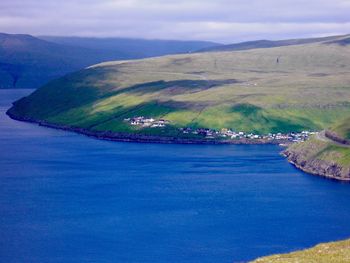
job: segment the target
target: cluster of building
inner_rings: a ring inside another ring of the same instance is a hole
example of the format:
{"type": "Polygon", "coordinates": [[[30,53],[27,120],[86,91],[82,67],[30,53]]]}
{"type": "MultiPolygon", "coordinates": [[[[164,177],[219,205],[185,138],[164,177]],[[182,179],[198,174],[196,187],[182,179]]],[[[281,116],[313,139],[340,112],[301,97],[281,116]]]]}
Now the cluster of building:
{"type": "MultiPolygon", "coordinates": [[[[238,132],[230,129],[224,128],[219,131],[214,129],[204,128],[196,128],[187,127],[178,129],[184,134],[192,134],[201,136],[207,139],[218,139],[223,138],[235,140],[245,139],[248,140],[254,140],[277,141],[282,141],[301,142],[307,140],[309,136],[315,134],[315,132],[305,131],[300,132],[280,133],[271,133],[264,135],[256,134],[252,133],[248,133],[241,131],[238,132]]],[[[170,123],[170,121],[164,119],[160,119],[148,118],[141,116],[137,117],[124,119],[124,121],[128,122],[130,125],[143,127],[160,128],[164,127],[170,123]]]]}
{"type": "Polygon", "coordinates": [[[315,134],[315,132],[306,131],[298,132],[293,132],[285,134],[281,133],[271,133],[264,135],[242,132],[244,131],[237,132],[230,129],[223,128],[219,131],[213,129],[209,129],[203,128],[193,129],[188,127],[179,129],[185,134],[189,134],[189,133],[201,135],[207,138],[217,138],[238,139],[236,140],[243,139],[248,139],[252,140],[257,139],[263,140],[286,141],[301,142],[307,140],[309,136],[315,134]]]}
{"type": "Polygon", "coordinates": [[[163,127],[164,127],[171,122],[167,121],[169,120],[159,119],[148,118],[141,116],[137,117],[129,118],[124,119],[124,121],[128,122],[130,125],[144,127],[158,128],[163,127]]]}

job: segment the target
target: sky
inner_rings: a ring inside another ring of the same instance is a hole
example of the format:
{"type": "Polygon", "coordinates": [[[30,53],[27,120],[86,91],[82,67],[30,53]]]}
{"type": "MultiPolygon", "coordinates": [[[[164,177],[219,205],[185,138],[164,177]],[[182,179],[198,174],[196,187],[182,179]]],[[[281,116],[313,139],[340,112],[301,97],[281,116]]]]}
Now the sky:
{"type": "Polygon", "coordinates": [[[334,35],[350,33],[350,0],[216,0],[58,0],[0,0],[0,32],[11,33],[23,33],[35,35],[76,36],[107,37],[123,37],[157,39],[199,40],[205,40],[226,43],[262,39],[280,39],[334,35]]]}

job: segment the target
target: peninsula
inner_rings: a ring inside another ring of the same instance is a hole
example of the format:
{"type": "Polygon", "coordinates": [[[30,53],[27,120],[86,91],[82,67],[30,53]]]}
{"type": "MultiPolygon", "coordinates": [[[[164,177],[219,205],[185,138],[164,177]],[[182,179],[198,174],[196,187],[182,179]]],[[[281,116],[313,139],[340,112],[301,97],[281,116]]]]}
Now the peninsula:
{"type": "MultiPolygon", "coordinates": [[[[286,143],[303,141],[315,132],[335,127],[350,115],[350,35],[310,39],[290,40],[271,42],[268,46],[258,41],[225,46],[190,54],[172,55],[146,59],[110,62],[94,65],[50,82],[28,96],[16,101],[7,114],[14,119],[38,123],[42,125],[76,132],[103,139],[125,141],[174,143],[286,143]]],[[[285,153],[297,167],[302,168],[293,153],[302,145],[308,148],[317,139],[312,139],[304,143],[292,145],[285,153]]],[[[344,165],[349,159],[341,157],[339,164],[344,165]]],[[[319,173],[319,171],[309,170],[304,167],[305,171],[319,173]]],[[[340,177],[345,178],[342,170],[340,177]]]]}

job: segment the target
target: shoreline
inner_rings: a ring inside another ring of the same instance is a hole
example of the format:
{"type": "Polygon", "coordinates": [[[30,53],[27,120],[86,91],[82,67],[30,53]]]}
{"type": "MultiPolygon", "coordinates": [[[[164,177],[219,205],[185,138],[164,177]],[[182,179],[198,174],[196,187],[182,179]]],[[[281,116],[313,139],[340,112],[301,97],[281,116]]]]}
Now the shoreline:
{"type": "Polygon", "coordinates": [[[335,181],[340,182],[346,183],[350,183],[350,177],[343,177],[339,175],[339,168],[337,165],[330,163],[325,163],[327,162],[322,163],[318,160],[317,165],[312,161],[302,160],[303,161],[298,160],[298,154],[291,152],[287,149],[283,151],[282,150],[281,155],[286,158],[288,162],[296,168],[310,175],[316,176],[335,181]]]}
{"type": "MultiPolygon", "coordinates": [[[[8,110],[5,114],[14,120],[26,122],[49,128],[71,132],[96,139],[110,141],[121,142],[144,143],[178,144],[197,145],[278,145],[285,148],[294,143],[287,140],[278,140],[246,139],[230,140],[196,139],[191,139],[171,137],[154,136],[135,134],[121,133],[106,131],[92,131],[87,129],[68,126],[53,124],[28,118],[19,117],[10,113],[8,110]]],[[[292,165],[296,168],[310,175],[322,177],[326,179],[342,182],[350,183],[350,179],[316,171],[316,170],[320,170],[316,167],[312,167],[309,169],[304,165],[292,160],[291,155],[288,151],[288,148],[279,153],[292,165]]]]}
{"type": "Polygon", "coordinates": [[[281,145],[285,146],[290,144],[293,142],[286,140],[275,140],[253,139],[224,140],[208,139],[191,139],[176,137],[171,137],[159,136],[136,134],[126,133],[122,133],[107,131],[92,131],[87,129],[63,125],[49,123],[44,121],[36,120],[28,118],[20,117],[16,115],[12,114],[7,110],[5,114],[14,120],[37,124],[37,125],[54,129],[67,131],[72,132],[90,137],[97,139],[104,140],[122,142],[149,143],[176,144],[195,144],[218,145],[268,145],[266,144],[275,145],[281,145]]]}

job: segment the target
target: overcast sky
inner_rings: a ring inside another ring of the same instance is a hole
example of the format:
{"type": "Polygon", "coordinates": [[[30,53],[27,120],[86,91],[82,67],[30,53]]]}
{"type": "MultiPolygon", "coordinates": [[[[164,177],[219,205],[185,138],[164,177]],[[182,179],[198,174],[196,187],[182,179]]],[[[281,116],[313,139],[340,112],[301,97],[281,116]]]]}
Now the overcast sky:
{"type": "Polygon", "coordinates": [[[36,35],[49,35],[111,37],[123,37],[191,40],[207,40],[228,43],[246,40],[265,39],[281,39],[297,37],[310,37],[350,33],[350,0],[191,0],[0,0],[0,32],[15,33],[26,33],[36,35]]]}

